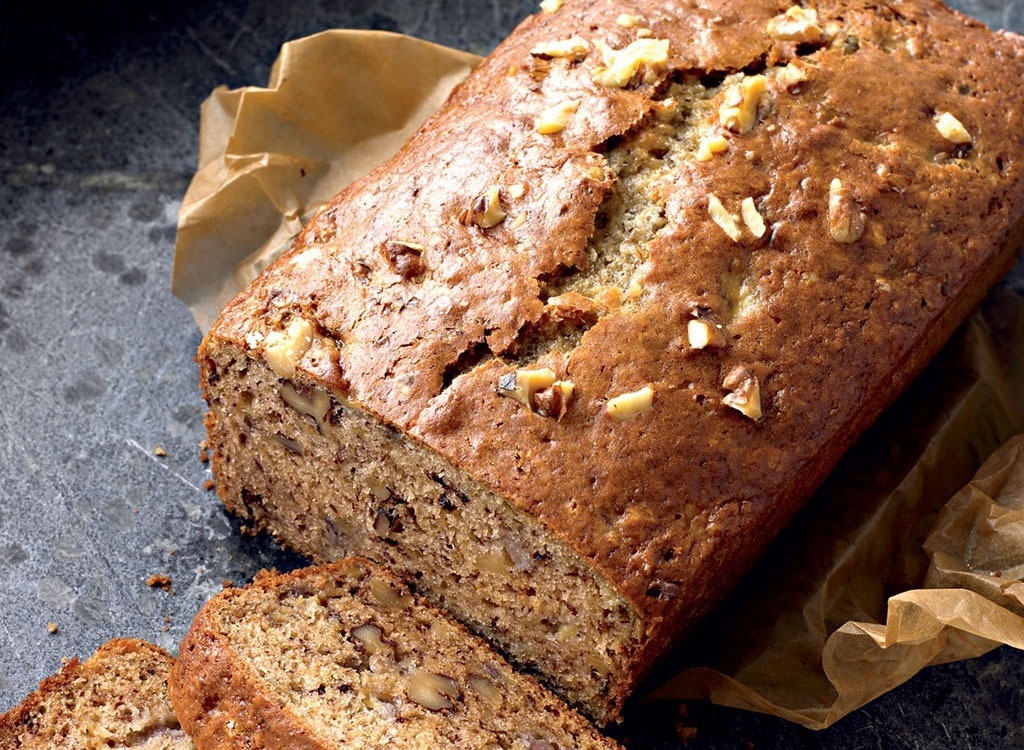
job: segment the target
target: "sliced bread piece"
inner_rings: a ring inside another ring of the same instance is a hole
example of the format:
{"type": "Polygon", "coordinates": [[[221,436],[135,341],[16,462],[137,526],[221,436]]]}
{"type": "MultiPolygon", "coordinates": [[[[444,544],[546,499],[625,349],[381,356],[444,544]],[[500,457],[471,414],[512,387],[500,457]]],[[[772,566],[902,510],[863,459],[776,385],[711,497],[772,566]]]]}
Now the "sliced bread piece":
{"type": "Polygon", "coordinates": [[[389,572],[359,557],[285,574],[261,574],[248,588],[223,591],[201,610],[181,646],[168,686],[172,705],[199,749],[260,748],[267,750],[339,750],[343,748],[491,748],[531,750],[609,749],[618,747],[531,677],[517,673],[480,638],[416,596],[389,572]]]}
{"type": "Polygon", "coordinates": [[[131,639],[116,639],[105,644],[83,663],[74,658],[56,674],[42,681],[38,690],[0,718],[0,750],[70,749],[81,750],[99,748],[132,748],[150,750],[191,750],[195,747],[180,727],[167,698],[167,677],[174,659],[164,651],[144,641],[131,639]]]}

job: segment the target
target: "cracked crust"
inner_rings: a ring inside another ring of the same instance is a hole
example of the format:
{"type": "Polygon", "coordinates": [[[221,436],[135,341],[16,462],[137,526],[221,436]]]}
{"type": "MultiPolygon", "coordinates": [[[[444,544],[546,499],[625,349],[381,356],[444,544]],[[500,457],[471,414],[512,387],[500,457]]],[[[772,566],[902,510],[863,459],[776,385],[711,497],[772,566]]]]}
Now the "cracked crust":
{"type": "MultiPolygon", "coordinates": [[[[199,351],[206,384],[217,377],[214,355],[231,346],[260,358],[263,338],[296,316],[314,323],[314,341],[297,365],[300,375],[433,450],[540,524],[604,577],[632,607],[642,632],[637,652],[621,664],[609,707],[590,707],[599,718],[610,719],[651,661],[708,609],[796,511],[855,438],[900,391],[1013,261],[1023,233],[1024,44],[1018,35],[994,33],[935,2],[821,2],[809,42],[779,22],[789,3],[704,1],[698,4],[568,0],[559,11],[529,17],[392,160],[352,186],[316,216],[285,255],[227,307],[199,351]],[[625,9],[641,18],[652,39],[669,41],[667,62],[641,69],[622,89],[593,80],[604,59],[598,41],[620,51],[638,38],[638,30],[615,23],[625,9]],[[559,419],[545,418],[498,392],[498,379],[523,366],[548,367],[575,390],[559,419]],[[657,209],[640,236],[641,254],[599,283],[603,239],[624,195],[630,228],[641,210],[657,209]],[[730,407],[723,381],[741,366],[759,385],[760,419],[730,407]],[[696,317],[721,322],[728,345],[695,351],[687,344],[687,323],[696,317]],[[626,422],[608,418],[607,401],[652,386],[653,407],[626,422]],[[497,185],[504,219],[486,228],[463,217],[497,185]],[[662,163],[633,194],[622,149],[662,163]],[[530,54],[539,45],[577,37],[590,45],[584,58],[530,54]],[[745,82],[763,74],[767,80],[750,128],[740,115],[745,82]],[[385,252],[392,241],[416,248],[416,275],[400,274],[385,252]],[[951,143],[936,127],[936,115],[951,112],[971,135],[969,145],[951,143]],[[578,102],[555,133],[537,133],[537,118],[565,102],[578,102]],[[553,328],[551,297],[576,292],[569,319],[583,324],[553,328]],[[738,220],[747,197],[768,229],[759,238],[738,220]],[[644,144],[668,120],[673,135],[644,144]],[[726,149],[704,145],[710,135],[725,138],[726,149]]],[[[218,488],[236,508],[241,487],[228,481],[218,488]]],[[[302,539],[274,530],[301,551],[302,539]]]]}
{"type": "Polygon", "coordinates": [[[103,645],[84,663],[72,658],[57,674],[42,681],[38,690],[0,718],[0,748],[7,750],[57,749],[134,748],[149,750],[194,750],[194,745],[181,729],[168,701],[166,682],[174,659],[164,651],[144,641],[129,639],[115,639],[103,645]]]}

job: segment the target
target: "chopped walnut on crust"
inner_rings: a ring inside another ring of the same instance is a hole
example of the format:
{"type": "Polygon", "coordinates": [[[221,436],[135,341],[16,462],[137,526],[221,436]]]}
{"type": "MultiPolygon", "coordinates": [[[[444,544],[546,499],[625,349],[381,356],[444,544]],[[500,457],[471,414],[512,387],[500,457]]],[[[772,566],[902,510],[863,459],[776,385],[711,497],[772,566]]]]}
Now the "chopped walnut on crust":
{"type": "Polygon", "coordinates": [[[837,177],[830,182],[828,210],[828,228],[830,236],[836,241],[842,243],[853,243],[860,239],[864,232],[866,222],[862,207],[853,200],[845,186],[837,177]]]}
{"type": "Polygon", "coordinates": [[[380,253],[393,271],[403,278],[408,279],[422,275],[426,269],[422,256],[426,248],[421,244],[400,240],[391,240],[383,244],[380,248],[380,253]]]}
{"type": "Polygon", "coordinates": [[[475,198],[470,205],[460,216],[460,222],[467,225],[474,224],[482,229],[489,229],[495,227],[506,219],[507,215],[501,204],[500,188],[493,186],[475,198]]]}
{"type": "Polygon", "coordinates": [[[723,381],[722,387],[730,392],[723,399],[723,403],[755,421],[759,421],[762,417],[762,411],[759,382],[755,375],[746,366],[738,365],[732,369],[723,381]]]}

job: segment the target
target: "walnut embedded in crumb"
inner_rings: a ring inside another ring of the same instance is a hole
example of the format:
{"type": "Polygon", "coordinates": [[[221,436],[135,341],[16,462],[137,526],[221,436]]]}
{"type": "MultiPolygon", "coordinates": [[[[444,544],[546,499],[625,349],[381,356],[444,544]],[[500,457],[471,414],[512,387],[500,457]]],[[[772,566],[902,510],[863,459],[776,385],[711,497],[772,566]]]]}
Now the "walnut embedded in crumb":
{"type": "Polygon", "coordinates": [[[625,421],[630,420],[653,408],[653,398],[654,392],[652,386],[648,385],[639,390],[622,394],[608,400],[605,407],[605,411],[609,416],[618,421],[625,421]]]}
{"type": "Polygon", "coordinates": [[[933,120],[936,128],[943,138],[952,143],[958,145],[964,145],[972,142],[972,136],[960,120],[948,112],[942,112],[937,114],[933,120]]]}
{"type": "Polygon", "coordinates": [[[564,58],[571,61],[577,61],[585,58],[589,50],[589,45],[586,40],[579,36],[575,36],[568,39],[539,43],[531,49],[530,54],[536,57],[557,58],[564,58]]]}
{"type": "Polygon", "coordinates": [[[756,123],[759,109],[766,96],[767,88],[767,78],[763,74],[745,77],[727,89],[719,109],[719,118],[722,126],[731,131],[741,134],[749,132],[756,123]]]}
{"type": "Polygon", "coordinates": [[[495,186],[490,188],[472,200],[469,207],[460,214],[460,222],[466,225],[474,224],[483,229],[490,229],[504,221],[507,215],[501,206],[500,189],[495,186]]]}
{"type": "Polygon", "coordinates": [[[607,87],[625,88],[636,80],[643,83],[652,83],[656,81],[659,73],[665,69],[667,63],[669,50],[669,41],[646,38],[636,40],[623,49],[615,50],[603,41],[594,42],[602,54],[603,64],[594,70],[593,81],[607,87]]]}
{"type": "Polygon", "coordinates": [[[762,419],[762,412],[759,382],[756,376],[745,366],[739,365],[731,370],[723,381],[722,387],[730,392],[723,399],[723,403],[755,421],[762,419]]]}
{"type": "Polygon", "coordinates": [[[450,677],[417,669],[410,675],[406,693],[409,700],[427,709],[435,711],[452,709],[455,701],[461,699],[461,693],[456,682],[450,677]]]}
{"type": "Polygon", "coordinates": [[[789,8],[786,12],[771,19],[768,24],[767,31],[770,36],[780,41],[789,41],[807,43],[814,43],[820,41],[823,35],[822,29],[818,24],[818,18],[817,11],[813,8],[805,8],[798,5],[789,8]]]}
{"type": "Polygon", "coordinates": [[[480,696],[485,702],[494,705],[500,702],[501,698],[500,690],[494,681],[482,675],[476,674],[470,674],[467,679],[467,683],[470,689],[480,696]]]}
{"type": "Polygon", "coordinates": [[[740,224],[739,217],[725,209],[720,199],[714,194],[709,194],[708,205],[709,214],[714,222],[728,235],[733,242],[739,242],[742,237],[742,230],[740,224]]]}
{"type": "Polygon", "coordinates": [[[411,279],[422,275],[426,269],[422,256],[426,249],[424,245],[413,242],[401,240],[390,240],[381,245],[380,252],[393,271],[404,279],[411,279]]]}
{"type": "Polygon", "coordinates": [[[167,592],[171,587],[173,582],[171,577],[165,574],[152,574],[146,581],[146,585],[152,588],[159,588],[167,592]]]}
{"type": "Polygon", "coordinates": [[[543,111],[535,123],[535,128],[538,133],[546,135],[556,134],[564,130],[572,116],[579,108],[582,100],[567,100],[552,106],[543,111]]]}
{"type": "Polygon", "coordinates": [[[526,192],[526,186],[521,183],[514,183],[508,187],[507,192],[512,199],[518,199],[523,197],[526,192]]]}
{"type": "Polygon", "coordinates": [[[855,202],[841,181],[836,178],[831,181],[829,191],[828,216],[828,227],[830,236],[837,242],[846,243],[853,243],[860,239],[864,232],[866,221],[864,214],[860,205],[855,202]]]}

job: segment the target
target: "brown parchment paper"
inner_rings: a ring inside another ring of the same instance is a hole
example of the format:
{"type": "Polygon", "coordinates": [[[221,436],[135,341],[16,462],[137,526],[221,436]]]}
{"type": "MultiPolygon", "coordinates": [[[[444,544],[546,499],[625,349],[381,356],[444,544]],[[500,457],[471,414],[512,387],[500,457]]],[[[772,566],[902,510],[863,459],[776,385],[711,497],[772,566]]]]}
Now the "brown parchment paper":
{"type": "MultiPolygon", "coordinates": [[[[661,662],[643,690],[648,700],[676,700],[705,697],[717,703],[770,713],[813,728],[825,727],[929,665],[979,655],[1003,643],[1024,649],[1024,438],[1006,443],[1024,424],[1024,298],[997,289],[904,396],[860,442],[759,565],[678,652],[661,662]],[[1005,442],[973,480],[977,468],[1005,442]]],[[[202,106],[199,168],[181,207],[172,286],[205,332],[222,306],[287,246],[309,216],[340,189],[391,155],[476,64],[476,57],[398,35],[377,32],[331,31],[284,45],[266,88],[217,89],[202,106]]]]}
{"type": "Polygon", "coordinates": [[[265,88],[216,89],[201,107],[199,166],[180,207],[171,291],[188,306],[203,333],[209,329],[223,306],[283,250],[315,211],[347,185],[392,155],[478,63],[480,57],[389,32],[331,30],[284,44],[265,88]]]}

